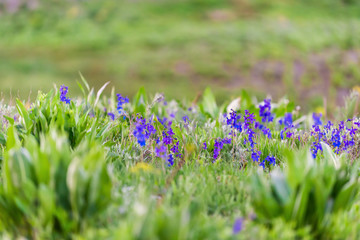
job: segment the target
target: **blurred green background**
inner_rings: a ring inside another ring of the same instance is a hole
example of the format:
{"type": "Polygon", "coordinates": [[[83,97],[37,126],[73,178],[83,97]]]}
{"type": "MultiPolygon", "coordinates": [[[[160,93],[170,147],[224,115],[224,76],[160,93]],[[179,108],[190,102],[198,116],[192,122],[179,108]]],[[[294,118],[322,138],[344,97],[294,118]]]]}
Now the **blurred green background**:
{"type": "Polygon", "coordinates": [[[360,0],[271,0],[131,0],[123,1],[101,0],[63,1],[57,0],[0,0],[0,80],[3,97],[18,96],[24,99],[35,96],[39,89],[48,91],[55,83],[69,85],[71,97],[80,93],[75,81],[80,79],[79,71],[96,90],[109,80],[119,93],[131,96],[143,85],[149,93],[162,92],[169,98],[192,99],[207,86],[211,86],[219,101],[235,96],[244,89],[260,97],[270,95],[276,99],[285,95],[307,108],[322,105],[325,98],[329,106],[342,103],[344,96],[355,86],[360,85],[360,0]]]}

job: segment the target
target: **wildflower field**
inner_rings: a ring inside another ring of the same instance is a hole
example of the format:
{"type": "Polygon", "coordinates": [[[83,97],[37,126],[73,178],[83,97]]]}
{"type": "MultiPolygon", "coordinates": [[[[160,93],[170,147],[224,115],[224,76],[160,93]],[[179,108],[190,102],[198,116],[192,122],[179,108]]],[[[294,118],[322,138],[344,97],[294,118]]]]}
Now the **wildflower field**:
{"type": "Polygon", "coordinates": [[[359,108],[359,93],[355,91],[346,99],[344,107],[334,110],[331,120],[325,110],[305,113],[295,103],[283,98],[276,101],[269,98],[257,99],[243,92],[236,98],[229,99],[220,107],[210,89],[206,89],[199,97],[192,101],[183,101],[168,99],[162,94],[148,96],[143,88],[131,99],[112,89],[112,95],[101,94],[107,86],[94,90],[84,80],[77,84],[83,93],[83,97],[69,98],[69,93],[74,90],[63,85],[46,93],[39,92],[34,102],[28,102],[17,99],[11,103],[1,102],[1,127],[0,230],[2,239],[360,239],[359,150],[360,121],[357,117],[359,108]]]}

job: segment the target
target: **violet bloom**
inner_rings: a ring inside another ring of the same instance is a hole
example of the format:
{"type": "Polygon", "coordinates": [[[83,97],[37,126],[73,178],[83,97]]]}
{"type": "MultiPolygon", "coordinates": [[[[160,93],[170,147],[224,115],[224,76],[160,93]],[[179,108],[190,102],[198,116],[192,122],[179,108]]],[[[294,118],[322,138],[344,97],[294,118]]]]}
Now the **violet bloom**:
{"type": "Polygon", "coordinates": [[[242,218],[237,218],[234,223],[233,228],[233,234],[237,234],[242,231],[243,227],[243,225],[244,219],[242,218]]]}
{"type": "Polygon", "coordinates": [[[312,117],[314,121],[314,125],[317,126],[322,125],[322,121],[321,120],[322,114],[320,113],[318,114],[314,113],[313,112],[312,117]]]}
{"type": "Polygon", "coordinates": [[[271,99],[264,99],[264,103],[263,105],[259,105],[259,115],[262,119],[262,122],[272,122],[274,118],[274,116],[275,115],[271,114],[271,99]]]}
{"type": "Polygon", "coordinates": [[[185,116],[182,118],[185,124],[189,124],[189,117],[187,116],[185,116]]]}
{"type": "Polygon", "coordinates": [[[162,145],[158,146],[155,149],[155,153],[156,157],[159,157],[164,159],[165,158],[166,158],[167,153],[166,155],[167,150],[166,146],[162,145]]]}
{"type": "Polygon", "coordinates": [[[293,122],[292,115],[291,113],[286,113],[284,117],[284,118],[283,122],[285,126],[289,127],[291,126],[293,122]]]}
{"type": "Polygon", "coordinates": [[[173,166],[174,162],[174,159],[172,154],[169,154],[169,156],[167,160],[168,161],[168,165],[169,167],[173,166]]]}
{"type": "Polygon", "coordinates": [[[60,88],[60,99],[61,101],[67,103],[65,104],[70,104],[71,99],[66,97],[66,96],[68,92],[68,87],[63,85],[61,85],[60,88]]]}
{"type": "Polygon", "coordinates": [[[121,94],[117,94],[117,110],[120,115],[124,114],[123,108],[123,104],[128,103],[129,103],[129,98],[127,97],[122,97],[122,95],[121,94]]]}
{"type": "Polygon", "coordinates": [[[111,112],[107,113],[107,114],[111,119],[113,122],[115,119],[115,115],[111,112]]]}

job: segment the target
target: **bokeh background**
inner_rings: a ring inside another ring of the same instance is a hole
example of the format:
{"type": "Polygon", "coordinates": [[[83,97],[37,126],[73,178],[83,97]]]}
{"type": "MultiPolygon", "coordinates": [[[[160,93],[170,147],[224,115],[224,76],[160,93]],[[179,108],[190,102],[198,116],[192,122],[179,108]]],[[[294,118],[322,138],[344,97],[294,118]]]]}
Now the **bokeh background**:
{"type": "Polygon", "coordinates": [[[35,96],[38,90],[48,91],[54,85],[68,84],[70,96],[74,96],[80,92],[76,82],[80,72],[96,90],[109,80],[116,91],[130,97],[143,85],[149,93],[162,92],[169,98],[194,99],[206,86],[210,86],[220,102],[245,91],[260,97],[270,95],[276,99],[285,95],[306,108],[321,106],[326,98],[327,106],[340,105],[350,90],[360,85],[360,0],[354,0],[166,0],[30,0],[0,0],[0,85],[3,98],[18,96],[24,99],[35,96]]]}

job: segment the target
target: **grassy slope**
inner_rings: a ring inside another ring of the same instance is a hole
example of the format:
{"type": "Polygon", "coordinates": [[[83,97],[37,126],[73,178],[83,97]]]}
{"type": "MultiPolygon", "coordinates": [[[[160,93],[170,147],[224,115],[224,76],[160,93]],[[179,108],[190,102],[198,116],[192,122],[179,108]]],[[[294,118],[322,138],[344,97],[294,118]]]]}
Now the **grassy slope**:
{"type": "Polygon", "coordinates": [[[266,92],[278,97],[288,93],[290,97],[316,106],[323,101],[321,95],[330,98],[330,102],[340,101],[347,89],[358,84],[360,72],[357,67],[359,55],[357,51],[360,41],[358,13],[358,7],[332,7],[301,5],[278,3],[266,8],[243,10],[243,5],[224,2],[185,1],[149,3],[150,2],[114,4],[111,0],[101,4],[84,7],[78,5],[55,7],[48,11],[41,10],[33,13],[20,13],[15,17],[5,17],[0,25],[0,34],[6,37],[0,38],[0,77],[3,91],[8,92],[11,88],[14,95],[19,90],[22,97],[26,98],[30,88],[48,90],[54,82],[74,86],[80,70],[93,86],[99,87],[108,80],[125,94],[133,95],[140,85],[145,86],[150,92],[163,91],[170,97],[181,98],[192,98],[207,85],[212,86],[221,101],[229,94],[236,95],[242,87],[248,88],[260,95],[266,92]]]}

